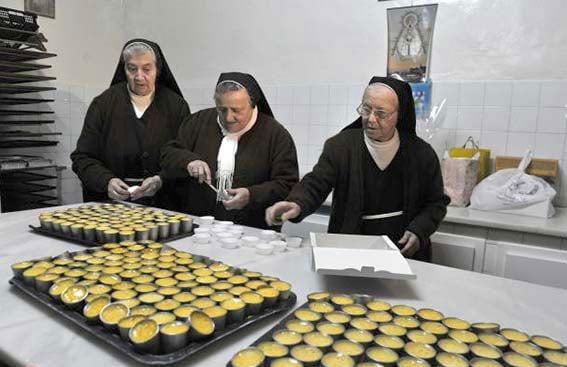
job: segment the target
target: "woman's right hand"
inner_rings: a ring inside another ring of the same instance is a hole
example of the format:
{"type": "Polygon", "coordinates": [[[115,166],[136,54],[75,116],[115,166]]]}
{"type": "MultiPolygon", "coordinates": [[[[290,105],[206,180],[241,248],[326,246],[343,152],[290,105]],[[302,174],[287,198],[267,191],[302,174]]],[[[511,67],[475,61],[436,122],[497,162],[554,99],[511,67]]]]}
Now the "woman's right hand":
{"type": "Polygon", "coordinates": [[[266,223],[270,226],[278,225],[282,225],[287,220],[295,218],[300,215],[301,211],[301,207],[297,203],[293,202],[285,201],[280,201],[272,206],[267,208],[265,213],[265,217],[266,223]]]}
{"type": "Polygon", "coordinates": [[[129,186],[119,178],[113,178],[109,181],[107,189],[108,197],[115,200],[125,200],[129,198],[130,194],[128,190],[129,186]]]}
{"type": "Polygon", "coordinates": [[[187,165],[187,169],[190,176],[194,178],[198,179],[199,183],[208,182],[206,183],[211,184],[211,172],[209,167],[207,163],[201,160],[196,160],[191,162],[187,165]]]}

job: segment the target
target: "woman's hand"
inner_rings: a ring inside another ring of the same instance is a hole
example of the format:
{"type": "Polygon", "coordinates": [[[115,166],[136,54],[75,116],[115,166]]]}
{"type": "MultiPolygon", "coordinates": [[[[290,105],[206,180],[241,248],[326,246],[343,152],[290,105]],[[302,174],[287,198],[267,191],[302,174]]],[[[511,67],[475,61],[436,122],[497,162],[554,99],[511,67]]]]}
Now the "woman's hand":
{"type": "Polygon", "coordinates": [[[116,200],[125,200],[129,198],[130,194],[128,190],[129,186],[119,178],[112,178],[109,182],[107,188],[107,194],[109,198],[116,200]]]}
{"type": "Polygon", "coordinates": [[[209,167],[207,163],[200,160],[196,160],[191,162],[187,165],[187,169],[190,176],[198,179],[199,183],[205,182],[211,185],[211,172],[209,167]]]}
{"type": "Polygon", "coordinates": [[[146,178],[142,183],[139,188],[138,188],[131,193],[131,199],[135,201],[143,197],[150,197],[155,195],[159,191],[162,186],[162,181],[160,176],[156,175],[151,177],[146,178]]]}
{"type": "Polygon", "coordinates": [[[266,223],[270,226],[278,225],[282,225],[286,221],[298,217],[301,213],[301,208],[298,204],[294,202],[285,201],[281,201],[266,209],[265,216],[266,223]]]}

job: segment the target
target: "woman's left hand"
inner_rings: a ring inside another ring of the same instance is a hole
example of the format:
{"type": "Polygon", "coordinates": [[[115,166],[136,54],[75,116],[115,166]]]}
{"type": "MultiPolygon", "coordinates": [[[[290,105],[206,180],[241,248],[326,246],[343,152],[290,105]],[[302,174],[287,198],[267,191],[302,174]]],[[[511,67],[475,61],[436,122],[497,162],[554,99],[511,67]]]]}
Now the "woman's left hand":
{"type": "Polygon", "coordinates": [[[248,205],[250,198],[250,191],[246,188],[237,188],[235,189],[231,189],[227,190],[229,195],[234,196],[229,200],[222,200],[223,204],[227,210],[238,210],[242,209],[248,205]]]}
{"type": "Polygon", "coordinates": [[[420,241],[417,235],[409,231],[405,231],[404,235],[402,237],[398,242],[399,244],[404,246],[401,249],[401,253],[406,257],[412,257],[420,248],[420,241]]]}
{"type": "Polygon", "coordinates": [[[146,178],[139,187],[135,191],[131,193],[131,199],[134,201],[139,199],[143,197],[150,197],[155,195],[157,191],[161,188],[162,182],[160,176],[156,175],[151,177],[146,178]]]}

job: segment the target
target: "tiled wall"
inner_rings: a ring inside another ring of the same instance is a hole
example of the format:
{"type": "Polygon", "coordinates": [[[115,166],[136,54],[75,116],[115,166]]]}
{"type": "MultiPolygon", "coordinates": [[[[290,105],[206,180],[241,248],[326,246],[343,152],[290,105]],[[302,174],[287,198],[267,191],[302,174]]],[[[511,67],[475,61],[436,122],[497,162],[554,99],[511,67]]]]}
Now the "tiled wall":
{"type": "MultiPolygon", "coordinates": [[[[566,112],[567,98],[567,80],[545,81],[469,81],[433,82],[433,104],[447,97],[447,115],[442,125],[430,142],[440,155],[448,147],[462,144],[470,134],[484,147],[492,149],[492,155],[522,155],[527,147],[533,149],[536,157],[560,159],[562,179],[556,185],[558,195],[556,205],[567,206],[567,146],[565,140],[567,132],[566,112]]],[[[298,152],[301,174],[309,172],[318,159],[325,139],[333,135],[357,117],[355,110],[360,101],[365,85],[274,85],[262,87],[278,120],[285,125],[295,140],[298,152]]],[[[68,167],[63,176],[63,195],[65,203],[79,202],[81,198],[80,183],[72,171],[69,155],[74,148],[81,130],[86,110],[93,97],[103,91],[105,87],[57,84],[58,91],[42,95],[53,95],[56,101],[47,107],[54,109],[56,123],[40,128],[63,133],[59,146],[16,151],[23,153],[42,153],[68,167]]],[[[184,95],[193,111],[213,106],[212,87],[192,87],[186,83],[181,83],[184,95]]]]}

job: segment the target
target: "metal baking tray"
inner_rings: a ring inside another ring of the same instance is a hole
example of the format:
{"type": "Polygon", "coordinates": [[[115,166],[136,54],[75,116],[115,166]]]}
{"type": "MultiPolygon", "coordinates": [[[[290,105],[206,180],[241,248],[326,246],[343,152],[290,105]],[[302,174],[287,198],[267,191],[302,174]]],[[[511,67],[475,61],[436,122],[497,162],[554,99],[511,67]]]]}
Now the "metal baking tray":
{"type": "MultiPolygon", "coordinates": [[[[29,225],[29,228],[35,233],[68,241],[80,245],[91,247],[101,246],[103,244],[95,241],[89,241],[81,239],[68,235],[58,232],[54,232],[46,229],[39,226],[29,225]]],[[[158,242],[169,242],[188,237],[194,235],[194,230],[192,229],[191,231],[168,237],[164,239],[159,239],[158,242]]],[[[198,224],[193,223],[193,229],[199,227],[198,224]]]]}
{"type": "MultiPolygon", "coordinates": [[[[307,306],[309,302],[305,302],[305,303],[296,308],[278,323],[247,347],[257,346],[261,343],[265,341],[271,341],[273,333],[281,329],[286,329],[286,323],[290,320],[295,319],[294,313],[296,309],[308,307],[307,306]]],[[[232,367],[231,361],[229,360],[226,365],[226,367],[232,367]]],[[[245,348],[240,348],[243,349],[245,348]]]]}
{"type": "Polygon", "coordinates": [[[42,293],[24,283],[23,280],[12,278],[9,283],[40,303],[87,332],[103,342],[109,345],[119,352],[124,354],[142,364],[158,366],[159,365],[168,365],[182,361],[212,344],[228,336],[238,332],[250,325],[274,315],[291,309],[295,305],[297,298],[295,294],[291,292],[290,297],[284,301],[278,302],[274,307],[263,310],[260,314],[248,316],[242,323],[236,324],[229,324],[223,331],[213,334],[213,338],[208,340],[192,342],[182,349],[172,353],[166,354],[144,354],[135,350],[132,344],[121,339],[119,334],[110,332],[101,325],[95,325],[87,324],[85,318],[81,313],[69,310],[61,303],[57,302],[47,294],[42,293]]]}

